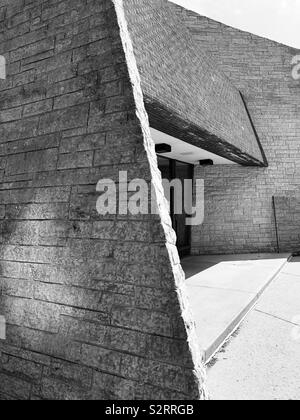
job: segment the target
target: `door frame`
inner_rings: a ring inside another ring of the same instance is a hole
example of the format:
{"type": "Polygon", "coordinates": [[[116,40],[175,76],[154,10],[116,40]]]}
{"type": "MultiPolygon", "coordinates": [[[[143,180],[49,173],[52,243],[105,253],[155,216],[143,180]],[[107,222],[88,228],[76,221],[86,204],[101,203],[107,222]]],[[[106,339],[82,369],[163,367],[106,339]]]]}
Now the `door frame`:
{"type": "MultiPolygon", "coordinates": [[[[176,173],[176,164],[178,163],[186,165],[189,170],[189,179],[194,180],[194,165],[186,162],[184,162],[164,156],[158,155],[158,159],[159,158],[169,161],[169,176],[171,180],[175,179],[177,178],[176,173]]],[[[191,249],[192,231],[191,226],[185,225],[185,232],[187,236],[187,245],[185,246],[179,247],[177,243],[176,244],[179,254],[181,258],[191,255],[191,249]]],[[[174,189],[172,188],[170,192],[170,215],[172,223],[173,228],[177,236],[176,217],[174,213],[174,189]]]]}

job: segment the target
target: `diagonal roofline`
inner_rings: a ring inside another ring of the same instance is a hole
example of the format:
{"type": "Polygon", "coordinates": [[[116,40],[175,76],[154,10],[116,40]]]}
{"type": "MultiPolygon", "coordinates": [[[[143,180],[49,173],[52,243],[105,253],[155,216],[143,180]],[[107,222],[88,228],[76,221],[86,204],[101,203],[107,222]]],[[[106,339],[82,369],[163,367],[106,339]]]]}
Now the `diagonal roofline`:
{"type": "Polygon", "coordinates": [[[238,31],[245,34],[246,35],[260,39],[263,41],[267,41],[276,45],[277,46],[281,46],[290,49],[294,50],[295,52],[299,52],[300,48],[294,47],[290,45],[274,40],[270,38],[259,35],[249,31],[238,28],[215,19],[203,14],[201,14],[195,11],[188,8],[186,8],[176,3],[175,3],[171,0],[164,0],[171,4],[172,2],[173,7],[183,10],[184,12],[195,16],[201,18],[205,18],[212,22],[227,28],[231,30],[238,31]]]}

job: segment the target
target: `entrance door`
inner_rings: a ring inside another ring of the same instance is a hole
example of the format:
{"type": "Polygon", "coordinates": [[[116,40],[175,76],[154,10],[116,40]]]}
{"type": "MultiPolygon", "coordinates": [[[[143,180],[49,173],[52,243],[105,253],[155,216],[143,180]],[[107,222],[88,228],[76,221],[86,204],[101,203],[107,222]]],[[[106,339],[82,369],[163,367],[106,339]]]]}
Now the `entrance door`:
{"type": "Polygon", "coordinates": [[[177,235],[177,246],[180,256],[182,257],[190,254],[191,248],[191,226],[186,226],[186,220],[187,216],[191,216],[185,213],[184,204],[184,179],[193,179],[193,165],[162,157],[158,155],[158,165],[160,170],[162,174],[162,178],[170,181],[174,179],[178,179],[182,181],[183,193],[181,198],[182,200],[182,206],[183,210],[182,214],[175,214],[174,207],[175,200],[174,193],[174,188],[171,189],[170,198],[170,213],[172,221],[173,227],[177,235]]]}

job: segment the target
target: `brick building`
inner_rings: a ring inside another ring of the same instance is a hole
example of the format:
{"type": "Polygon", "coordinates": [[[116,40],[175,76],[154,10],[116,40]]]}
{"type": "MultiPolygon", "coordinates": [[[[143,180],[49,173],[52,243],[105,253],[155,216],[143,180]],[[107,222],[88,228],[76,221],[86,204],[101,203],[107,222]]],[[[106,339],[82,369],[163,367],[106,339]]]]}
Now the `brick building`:
{"type": "Polygon", "coordinates": [[[292,78],[291,60],[298,53],[294,49],[227,27],[162,0],[0,0],[0,52],[7,60],[7,78],[0,81],[0,197],[1,233],[0,256],[1,277],[0,314],[6,318],[6,338],[0,341],[0,399],[205,399],[205,374],[185,290],[184,277],[178,253],[208,253],[252,251],[298,250],[299,238],[297,189],[299,182],[299,82],[292,78]],[[193,170],[195,179],[204,178],[206,187],[206,209],[204,225],[188,230],[176,219],[177,240],[173,231],[159,171],[170,171],[171,165],[176,174],[193,170]],[[127,171],[129,179],[142,178],[152,184],[159,214],[100,216],[96,210],[98,180],[107,178],[118,181],[120,171],[127,171]],[[161,154],[157,160],[154,143],[170,144],[172,154],[161,154]],[[198,162],[205,160],[216,164],[203,167],[198,162]]]}

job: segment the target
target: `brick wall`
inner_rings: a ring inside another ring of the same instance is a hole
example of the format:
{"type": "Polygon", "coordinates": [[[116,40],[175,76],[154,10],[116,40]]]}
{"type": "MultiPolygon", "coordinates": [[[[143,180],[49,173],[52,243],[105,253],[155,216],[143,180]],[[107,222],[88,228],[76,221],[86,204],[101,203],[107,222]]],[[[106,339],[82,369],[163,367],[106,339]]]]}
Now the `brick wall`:
{"type": "Polygon", "coordinates": [[[296,195],[284,196],[282,197],[278,196],[274,197],[274,204],[276,213],[276,221],[278,236],[278,247],[279,251],[284,250],[288,250],[299,253],[300,251],[300,198],[299,193],[296,195]]]}
{"type": "MultiPolygon", "coordinates": [[[[292,58],[299,52],[294,49],[227,26],[178,7],[174,6],[182,20],[190,29],[191,33],[203,50],[207,52],[233,83],[243,94],[269,163],[269,168],[251,168],[236,166],[222,166],[196,169],[196,177],[205,178],[206,188],[206,207],[205,222],[202,228],[193,229],[193,253],[271,252],[277,250],[276,232],[272,200],[272,196],[286,197],[292,192],[298,192],[300,185],[300,101],[300,83],[292,78],[292,58]]],[[[293,234],[290,238],[286,237],[280,251],[291,251],[291,243],[294,250],[299,250],[300,243],[296,244],[293,234]]],[[[294,227],[299,229],[297,222],[294,227]]]]}
{"type": "Polygon", "coordinates": [[[0,206],[1,224],[0,265],[0,313],[7,319],[7,340],[0,342],[0,399],[150,399],[182,399],[199,397],[198,383],[194,375],[195,368],[199,380],[203,379],[200,363],[197,370],[187,343],[191,339],[192,323],[180,316],[184,300],[180,284],[183,280],[169,220],[162,203],[160,216],[100,217],[96,212],[96,185],[99,179],[108,177],[117,181],[119,170],[127,170],[129,179],[141,177],[155,184],[157,198],[162,187],[159,178],[153,178],[155,161],[150,152],[154,147],[148,138],[148,151],[136,108],[113,2],[106,0],[0,0],[0,54],[5,55],[8,63],[8,79],[0,82],[0,206]]]}

